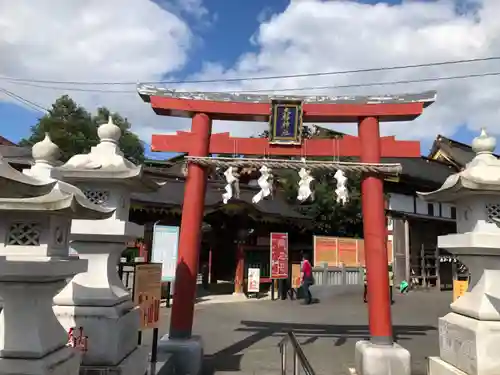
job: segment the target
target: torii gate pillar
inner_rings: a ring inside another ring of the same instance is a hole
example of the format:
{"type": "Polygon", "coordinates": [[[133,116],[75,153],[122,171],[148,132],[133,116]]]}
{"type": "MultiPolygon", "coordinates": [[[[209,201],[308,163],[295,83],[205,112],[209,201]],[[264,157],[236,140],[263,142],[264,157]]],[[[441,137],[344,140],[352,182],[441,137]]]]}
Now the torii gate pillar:
{"type": "MultiPolygon", "coordinates": [[[[173,338],[184,339],[191,337],[197,281],[199,257],[201,242],[201,230],[203,218],[206,184],[206,172],[203,167],[193,163],[189,163],[185,185],[183,205],[180,230],[178,262],[176,271],[172,311],[169,336],[173,338]]],[[[212,121],[206,114],[201,113],[193,115],[191,133],[193,134],[191,148],[189,156],[208,156],[212,121]]]]}
{"type": "MultiPolygon", "coordinates": [[[[435,92],[403,96],[348,98],[340,104],[336,99],[325,96],[303,105],[303,122],[354,122],[358,124],[359,138],[348,136],[339,141],[339,149],[333,150],[331,140],[325,139],[304,140],[300,146],[269,145],[266,139],[231,138],[228,133],[211,135],[211,120],[267,121],[270,116],[269,98],[249,94],[242,97],[209,93],[196,93],[196,98],[190,99],[188,93],[180,93],[140,86],[138,91],[142,99],[150,103],[157,114],[192,118],[192,129],[191,133],[179,132],[175,135],[153,135],[152,146],[153,151],[181,152],[200,157],[212,154],[233,154],[237,143],[239,155],[308,156],[331,156],[335,150],[338,156],[357,156],[364,163],[379,163],[382,157],[420,157],[420,142],[396,141],[393,136],[380,138],[379,121],[409,121],[419,116],[425,107],[435,101],[435,92]]],[[[383,192],[383,182],[380,176],[365,173],[362,178],[362,206],[368,285],[368,297],[370,341],[359,341],[356,345],[356,368],[359,375],[384,375],[392,373],[400,375],[410,375],[410,352],[393,342],[389,294],[388,257],[385,244],[386,240],[385,211],[383,192]]],[[[160,341],[159,349],[179,355],[180,373],[196,374],[200,371],[203,351],[201,342],[191,336],[193,317],[206,183],[206,175],[203,167],[190,162],[185,187],[180,236],[178,263],[176,273],[170,332],[167,338],[160,341]]]]}

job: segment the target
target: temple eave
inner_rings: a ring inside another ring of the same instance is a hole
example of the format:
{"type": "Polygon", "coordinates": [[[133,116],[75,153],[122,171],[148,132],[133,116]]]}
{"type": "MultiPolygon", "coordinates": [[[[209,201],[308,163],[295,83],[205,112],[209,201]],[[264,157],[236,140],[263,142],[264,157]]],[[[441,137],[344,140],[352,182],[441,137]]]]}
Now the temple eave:
{"type": "Polygon", "coordinates": [[[275,99],[286,100],[299,100],[303,102],[303,122],[330,123],[357,122],[360,117],[377,117],[381,121],[411,121],[420,115],[425,107],[433,103],[436,97],[436,92],[427,92],[419,94],[412,94],[377,96],[281,96],[227,93],[191,92],[180,92],[156,89],[149,89],[143,90],[139,87],[139,94],[144,101],[150,103],[155,113],[159,115],[181,117],[191,117],[196,113],[206,113],[214,120],[251,121],[257,121],[264,122],[269,121],[271,100],[275,99]]]}
{"type": "Polygon", "coordinates": [[[170,90],[139,84],[138,87],[138,94],[145,102],[149,102],[152,97],[161,97],[173,99],[181,99],[191,101],[204,101],[226,103],[268,104],[273,100],[294,101],[294,100],[301,101],[305,104],[348,104],[352,105],[367,104],[397,104],[422,103],[427,106],[433,103],[436,99],[436,91],[428,91],[420,93],[413,93],[357,96],[341,95],[297,95],[263,94],[258,94],[238,92],[199,92],[195,91],[191,92],[170,90]]]}

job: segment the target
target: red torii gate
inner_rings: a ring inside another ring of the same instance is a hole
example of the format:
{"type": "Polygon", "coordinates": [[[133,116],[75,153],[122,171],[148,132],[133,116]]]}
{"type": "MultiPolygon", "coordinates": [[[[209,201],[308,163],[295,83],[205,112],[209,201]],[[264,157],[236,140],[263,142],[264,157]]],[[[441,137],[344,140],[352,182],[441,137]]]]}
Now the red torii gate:
{"type": "MultiPolygon", "coordinates": [[[[362,163],[380,163],[381,157],[420,157],[420,143],[415,141],[397,141],[392,137],[380,137],[379,122],[388,121],[407,121],[415,119],[422,113],[424,108],[435,101],[436,92],[426,92],[421,94],[379,97],[320,97],[276,96],[221,93],[192,93],[169,91],[139,84],[138,91],[143,100],[150,103],[156,114],[161,115],[193,118],[191,132],[178,132],[174,135],[152,135],[152,151],[186,153],[194,157],[205,157],[211,154],[269,155],[316,157],[321,156],[358,156],[362,163]],[[211,135],[212,120],[255,121],[269,121],[271,114],[271,99],[300,101],[303,122],[330,123],[357,122],[359,137],[347,136],[334,142],[330,139],[307,139],[296,145],[271,144],[264,138],[233,138],[227,133],[211,135]]],[[[368,304],[371,341],[377,344],[393,344],[393,339],[389,296],[388,261],[386,246],[386,225],[382,177],[365,172],[361,184],[366,264],[368,275],[368,304]]],[[[169,337],[175,339],[191,338],[203,214],[206,180],[205,168],[194,163],[189,163],[184,195],[180,234],[178,266],[177,266],[169,337]]]]}

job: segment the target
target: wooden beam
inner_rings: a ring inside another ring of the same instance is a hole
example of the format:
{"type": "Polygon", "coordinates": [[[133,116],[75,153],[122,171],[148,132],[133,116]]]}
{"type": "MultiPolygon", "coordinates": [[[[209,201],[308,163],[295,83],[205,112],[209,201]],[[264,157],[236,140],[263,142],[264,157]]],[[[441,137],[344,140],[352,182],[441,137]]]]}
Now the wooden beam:
{"type": "MultiPolygon", "coordinates": [[[[335,157],[358,157],[361,153],[361,148],[359,138],[346,135],[341,139],[308,139],[303,141],[302,145],[270,145],[267,138],[243,138],[231,137],[229,133],[211,134],[209,152],[211,154],[282,156],[335,157]]],[[[151,150],[157,152],[168,152],[189,153],[192,142],[193,133],[180,131],[173,135],[152,135],[152,141],[151,150]]],[[[420,157],[420,143],[416,141],[396,141],[394,136],[381,137],[381,157],[420,157]]]]}
{"type": "MultiPolygon", "coordinates": [[[[205,113],[213,120],[252,121],[269,122],[271,103],[236,102],[184,99],[159,96],[151,96],[149,100],[154,111],[159,115],[182,117],[191,117],[197,113],[205,113]]],[[[303,122],[330,123],[358,122],[361,117],[376,117],[381,121],[410,121],[422,114],[424,106],[423,102],[412,102],[408,103],[376,103],[330,104],[307,103],[303,104],[303,122]]]]}

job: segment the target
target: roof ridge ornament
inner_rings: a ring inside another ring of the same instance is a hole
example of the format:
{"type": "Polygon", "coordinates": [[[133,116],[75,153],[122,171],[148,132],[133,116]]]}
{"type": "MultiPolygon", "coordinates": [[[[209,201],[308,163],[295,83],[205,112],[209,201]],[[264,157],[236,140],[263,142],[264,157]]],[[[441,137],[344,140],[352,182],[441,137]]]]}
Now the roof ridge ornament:
{"type": "Polygon", "coordinates": [[[493,154],[496,147],[496,139],[488,135],[485,128],[481,128],[480,135],[474,138],[472,142],[472,148],[474,152],[478,155],[483,154],[493,154]]]}
{"type": "Polygon", "coordinates": [[[110,142],[115,144],[119,144],[118,143],[122,135],[122,131],[121,131],[120,127],[114,124],[111,114],[108,117],[108,122],[101,124],[98,128],[97,132],[101,142],[110,142]]]}
{"type": "Polygon", "coordinates": [[[23,173],[30,176],[50,181],[53,181],[52,173],[54,168],[59,164],[60,164],[59,159],[61,155],[61,149],[51,140],[50,133],[46,131],[44,139],[38,142],[33,145],[31,151],[34,163],[30,168],[23,170],[23,173]]]}
{"type": "Polygon", "coordinates": [[[32,156],[35,162],[35,165],[42,163],[52,166],[56,165],[61,155],[61,151],[59,147],[51,140],[50,133],[46,132],[43,140],[34,144],[32,147],[32,156]]]}

